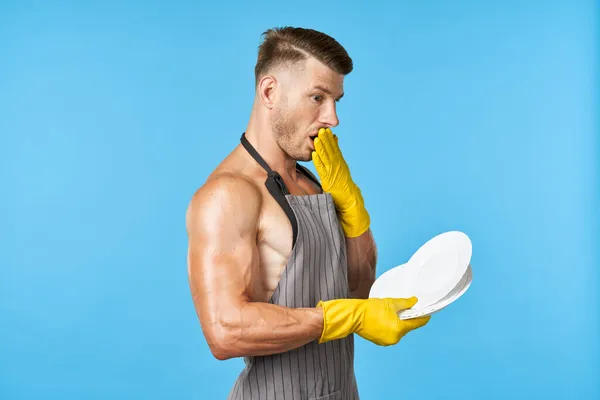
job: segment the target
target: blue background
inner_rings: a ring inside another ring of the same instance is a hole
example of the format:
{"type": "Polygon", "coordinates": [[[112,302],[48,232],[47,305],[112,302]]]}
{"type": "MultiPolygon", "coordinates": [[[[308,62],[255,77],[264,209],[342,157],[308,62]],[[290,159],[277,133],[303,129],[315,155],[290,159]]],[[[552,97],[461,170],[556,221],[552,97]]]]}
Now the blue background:
{"type": "Polygon", "coordinates": [[[0,6],[0,182],[0,399],[224,399],[242,367],[242,360],[216,361],[208,351],[193,308],[187,282],[185,212],[190,197],[212,169],[238,142],[247,122],[253,97],[253,69],[261,32],[273,26],[292,25],[316,28],[332,35],[346,47],[355,62],[355,71],[345,79],[345,97],[339,105],[339,142],[369,207],[380,255],[378,274],[406,261],[423,242],[446,230],[462,230],[473,242],[474,283],[464,297],[433,318],[429,325],[392,348],[381,348],[357,337],[356,372],[362,399],[560,399],[597,399],[600,395],[599,274],[598,5],[592,1],[412,2],[337,3],[329,2],[226,2],[203,5],[199,2],[2,2],[0,6]]]}

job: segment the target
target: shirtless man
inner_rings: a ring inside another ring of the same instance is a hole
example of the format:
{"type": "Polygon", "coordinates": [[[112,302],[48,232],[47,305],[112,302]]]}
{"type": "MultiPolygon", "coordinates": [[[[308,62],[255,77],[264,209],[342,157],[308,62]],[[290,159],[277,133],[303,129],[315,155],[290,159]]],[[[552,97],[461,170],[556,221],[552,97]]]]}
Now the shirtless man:
{"type": "Polygon", "coordinates": [[[413,306],[418,299],[367,299],[376,275],[376,246],[369,226],[370,220],[359,189],[352,179],[332,128],[339,124],[335,106],[343,94],[343,79],[352,69],[352,61],[342,46],[328,35],[310,29],[281,28],[267,31],[258,55],[255,98],[249,123],[240,143],[217,167],[193,196],[186,215],[189,240],[188,263],[191,292],[204,335],[213,354],[219,360],[243,356],[246,366],[231,389],[229,399],[359,399],[354,372],[354,333],[378,345],[394,345],[407,333],[426,324],[430,317],[402,321],[396,312],[413,306]],[[319,176],[315,176],[297,161],[312,161],[319,176]]]}

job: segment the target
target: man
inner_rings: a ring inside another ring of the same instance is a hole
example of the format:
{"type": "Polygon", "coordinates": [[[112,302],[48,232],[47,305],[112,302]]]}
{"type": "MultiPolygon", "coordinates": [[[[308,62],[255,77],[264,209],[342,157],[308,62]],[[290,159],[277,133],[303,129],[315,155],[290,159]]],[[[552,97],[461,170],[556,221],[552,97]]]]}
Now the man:
{"type": "Polygon", "coordinates": [[[189,279],[194,302],[204,335],[213,354],[219,360],[244,356],[246,366],[231,389],[228,399],[359,399],[354,372],[354,333],[378,345],[395,345],[406,333],[428,323],[429,317],[402,321],[396,312],[413,306],[418,299],[368,299],[368,294],[375,279],[376,247],[370,228],[370,220],[359,189],[353,181],[332,129],[339,124],[335,106],[343,95],[343,79],[353,69],[352,61],[342,46],[330,36],[313,30],[287,27],[268,30],[260,47],[255,71],[256,83],[255,99],[249,123],[239,145],[216,168],[192,198],[187,213],[189,279]],[[302,166],[297,161],[313,161],[320,180],[302,166]]]}

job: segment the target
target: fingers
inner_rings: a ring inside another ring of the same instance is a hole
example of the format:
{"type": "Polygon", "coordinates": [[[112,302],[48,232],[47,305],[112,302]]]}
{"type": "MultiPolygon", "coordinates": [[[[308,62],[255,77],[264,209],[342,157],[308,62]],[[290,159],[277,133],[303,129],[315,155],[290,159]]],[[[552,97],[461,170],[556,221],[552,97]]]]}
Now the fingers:
{"type": "Polygon", "coordinates": [[[325,165],[329,165],[331,161],[329,155],[328,151],[325,146],[321,136],[320,136],[314,139],[314,141],[315,150],[320,159],[322,164],[325,165]]]}
{"type": "Polygon", "coordinates": [[[418,299],[416,297],[413,297],[409,298],[391,298],[387,299],[388,303],[395,312],[411,308],[412,307],[417,303],[418,299]]]}
{"type": "Polygon", "coordinates": [[[317,151],[313,151],[312,154],[312,160],[318,173],[322,176],[325,171],[324,172],[324,167],[323,162],[317,151]]]}
{"type": "Polygon", "coordinates": [[[321,128],[318,133],[318,137],[322,143],[325,150],[328,154],[332,156],[335,154],[334,143],[333,135],[330,129],[325,129],[321,128]]]}
{"type": "MultiPolygon", "coordinates": [[[[418,298],[414,297],[408,298],[394,298],[388,299],[389,304],[395,312],[408,309],[414,306],[418,302],[418,298]]],[[[411,319],[403,320],[398,319],[398,324],[403,326],[403,328],[409,331],[419,328],[427,324],[432,316],[425,316],[423,317],[415,318],[411,319]]]]}
{"type": "Polygon", "coordinates": [[[320,157],[316,151],[313,151],[312,154],[312,160],[316,168],[321,167],[323,166],[323,164],[320,157]]]}
{"type": "Polygon", "coordinates": [[[412,319],[402,320],[403,325],[408,329],[411,330],[417,329],[421,327],[426,325],[429,321],[431,317],[432,316],[427,316],[425,317],[421,317],[412,319]]]}
{"type": "Polygon", "coordinates": [[[332,141],[331,139],[331,144],[333,149],[336,153],[340,153],[338,136],[331,131],[331,129],[327,129],[331,135],[332,141]]]}
{"type": "Polygon", "coordinates": [[[329,133],[330,138],[329,142],[331,146],[331,148],[333,152],[332,154],[336,157],[340,157],[342,156],[341,151],[339,147],[339,140],[338,136],[333,133],[330,128],[327,128],[327,132],[329,133]]]}

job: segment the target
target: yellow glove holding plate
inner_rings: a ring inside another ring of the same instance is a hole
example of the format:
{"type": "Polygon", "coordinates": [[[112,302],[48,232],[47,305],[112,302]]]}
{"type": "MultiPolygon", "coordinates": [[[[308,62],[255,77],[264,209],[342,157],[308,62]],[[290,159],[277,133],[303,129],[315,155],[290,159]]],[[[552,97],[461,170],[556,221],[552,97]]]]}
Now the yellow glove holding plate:
{"type": "Polygon", "coordinates": [[[320,177],[323,190],[330,193],[336,206],[345,235],[350,238],[360,236],[370,228],[370,217],[364,205],[364,200],[358,187],[352,180],[349,168],[341,153],[337,139],[330,129],[321,128],[318,133],[318,137],[314,139],[315,150],[312,154],[312,159],[316,170],[320,177]]]}
{"type": "Polygon", "coordinates": [[[411,308],[417,302],[417,298],[413,297],[408,299],[398,298],[340,299],[319,302],[316,307],[322,307],[324,311],[324,327],[319,342],[320,343],[343,338],[354,333],[380,346],[387,346],[396,344],[409,332],[423,326],[428,323],[430,316],[405,320],[401,320],[397,314],[401,310],[411,308]]]}

